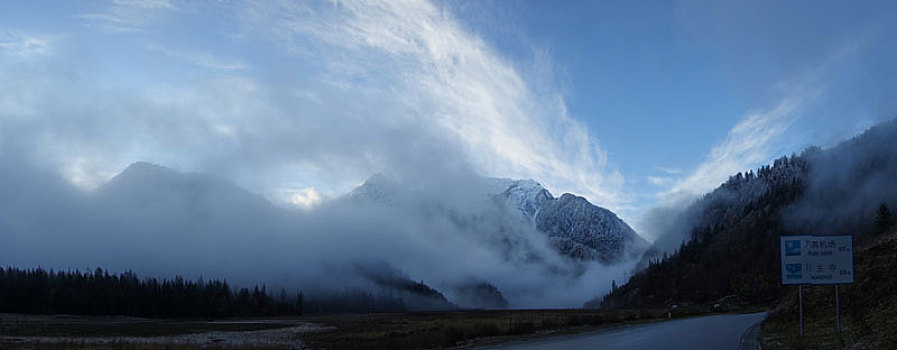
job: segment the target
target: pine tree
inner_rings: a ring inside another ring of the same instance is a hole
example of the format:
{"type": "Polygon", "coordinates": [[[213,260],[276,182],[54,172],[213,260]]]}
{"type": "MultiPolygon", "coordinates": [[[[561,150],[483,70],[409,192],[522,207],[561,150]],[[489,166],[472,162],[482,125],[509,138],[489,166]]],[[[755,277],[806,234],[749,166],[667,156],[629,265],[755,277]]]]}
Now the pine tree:
{"type": "Polygon", "coordinates": [[[890,211],[885,203],[881,203],[876,213],[875,226],[876,233],[882,233],[886,232],[894,226],[894,221],[890,211]]]}

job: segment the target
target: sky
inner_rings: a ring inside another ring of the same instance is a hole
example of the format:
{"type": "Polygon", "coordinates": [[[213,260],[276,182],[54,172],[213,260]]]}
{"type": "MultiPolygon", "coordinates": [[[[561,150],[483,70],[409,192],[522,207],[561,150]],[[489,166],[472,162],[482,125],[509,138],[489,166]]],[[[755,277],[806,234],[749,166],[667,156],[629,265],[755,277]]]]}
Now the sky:
{"type": "Polygon", "coordinates": [[[897,10],[895,2],[778,1],[563,1],[347,1],[343,2],[114,0],[82,2],[6,2],[0,17],[0,152],[14,152],[89,192],[135,162],[145,161],[185,171],[215,174],[281,205],[306,208],[343,195],[375,173],[415,179],[452,164],[483,176],[536,179],[556,195],[569,191],[614,211],[649,240],[654,238],[643,218],[655,208],[682,205],[724,182],[730,174],[751,169],[812,145],[831,146],[897,114],[897,23],[890,18],[897,10]]]}

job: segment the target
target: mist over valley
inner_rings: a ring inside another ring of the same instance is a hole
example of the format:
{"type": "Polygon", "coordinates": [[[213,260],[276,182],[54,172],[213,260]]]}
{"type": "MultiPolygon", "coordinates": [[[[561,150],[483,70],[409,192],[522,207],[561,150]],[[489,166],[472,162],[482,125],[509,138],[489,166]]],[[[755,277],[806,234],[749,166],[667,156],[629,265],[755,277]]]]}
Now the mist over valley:
{"type": "Polygon", "coordinates": [[[897,3],[787,2],[564,2],[468,0],[230,1],[104,0],[92,2],[11,2],[0,5],[0,349],[224,348],[363,349],[480,348],[895,349],[897,204],[897,3]]]}

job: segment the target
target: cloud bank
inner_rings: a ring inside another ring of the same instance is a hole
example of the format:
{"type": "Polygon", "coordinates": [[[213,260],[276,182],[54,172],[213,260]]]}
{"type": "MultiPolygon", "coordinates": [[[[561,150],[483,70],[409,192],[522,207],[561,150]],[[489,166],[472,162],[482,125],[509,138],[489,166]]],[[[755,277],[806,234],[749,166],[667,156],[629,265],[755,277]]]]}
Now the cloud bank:
{"type": "Polygon", "coordinates": [[[0,105],[0,147],[5,197],[29,199],[8,203],[0,227],[10,238],[1,263],[62,268],[136,269],[144,275],[203,275],[248,284],[363,286],[353,266],[385,263],[411,277],[450,293],[456,281],[487,280],[499,288],[513,307],[574,307],[607,289],[627,268],[573,263],[557,255],[529,225],[500,212],[484,217],[477,213],[485,207],[483,176],[537,179],[553,191],[575,192],[612,209],[627,203],[620,194],[623,176],[606,168],[606,156],[583,124],[568,116],[562,94],[526,72],[551,70],[507,59],[455,19],[450,12],[425,1],[321,3],[237,2],[210,6],[159,1],[116,1],[69,17],[81,29],[49,43],[39,58],[0,60],[0,105]],[[111,179],[129,164],[143,160],[184,171],[214,174],[275,202],[307,209],[303,211],[277,209],[250,194],[220,188],[218,180],[203,177],[174,185],[158,179],[124,185],[111,179]],[[333,201],[375,173],[384,173],[421,199],[395,208],[374,206],[349,209],[333,201]]]}
{"type": "Polygon", "coordinates": [[[177,274],[189,277],[225,278],[235,285],[267,284],[271,288],[301,289],[309,293],[339,291],[345,288],[377,289],[372,280],[359,273],[359,267],[379,269],[382,265],[416,281],[420,279],[446,293],[450,300],[459,300],[452,290],[469,281],[486,281],[498,287],[513,307],[578,307],[582,302],[609,289],[611,278],[619,281],[632,262],[607,267],[595,262],[577,262],[561,256],[547,245],[547,237],[531,229],[529,222],[516,212],[507,210],[484,195],[487,182],[473,174],[448,173],[444,177],[430,176],[403,188],[398,199],[387,204],[348,197],[304,212],[279,209],[262,198],[213,175],[187,174],[145,163],[136,164],[90,193],[82,192],[52,172],[17,156],[13,145],[0,152],[0,195],[10,200],[0,203],[0,230],[6,243],[0,248],[0,264],[89,270],[98,265],[113,271],[133,270],[148,276],[170,277],[177,274]]]}
{"type": "MultiPolygon", "coordinates": [[[[23,131],[16,136],[30,155],[52,164],[72,182],[86,188],[96,187],[133,161],[148,161],[185,170],[219,174],[278,203],[313,203],[319,200],[296,199],[298,193],[343,194],[375,172],[401,172],[416,166],[410,158],[440,158],[445,151],[470,171],[489,176],[537,179],[554,192],[573,192],[611,209],[625,207],[622,174],[606,167],[606,155],[582,123],[568,116],[562,92],[542,85],[549,67],[551,60],[539,59],[532,63],[510,60],[453,17],[451,11],[426,1],[319,3],[269,2],[238,2],[214,5],[178,5],[164,1],[114,1],[105,6],[72,14],[67,18],[82,28],[59,41],[42,43],[40,51],[54,53],[42,60],[0,62],[0,69],[7,78],[0,85],[8,108],[0,112],[5,127],[23,131]],[[76,66],[73,61],[97,62],[76,66]]],[[[20,43],[8,43],[5,51],[22,51],[20,43]]]]}

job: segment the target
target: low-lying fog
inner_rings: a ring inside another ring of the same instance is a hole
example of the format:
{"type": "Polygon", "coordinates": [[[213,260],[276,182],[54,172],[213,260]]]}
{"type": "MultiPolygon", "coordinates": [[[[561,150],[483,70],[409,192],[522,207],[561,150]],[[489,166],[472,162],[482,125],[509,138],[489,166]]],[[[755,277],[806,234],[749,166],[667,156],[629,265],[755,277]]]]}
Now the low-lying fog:
{"type": "Polygon", "coordinates": [[[189,278],[225,278],[237,285],[266,284],[271,288],[301,289],[307,292],[359,288],[376,291],[373,281],[359,273],[359,268],[383,270],[436,288],[453,301],[453,286],[468,281],[485,281],[497,287],[512,307],[580,307],[585,300],[608,291],[614,278],[619,282],[633,266],[632,261],[610,266],[564,258],[548,246],[544,234],[536,232],[524,218],[490,199],[487,181],[454,164],[435,161],[418,168],[427,171],[390,173],[402,187],[403,200],[341,197],[307,211],[284,209],[211,175],[185,173],[146,163],[136,164],[91,192],[80,191],[50,171],[14,155],[4,154],[0,166],[0,234],[4,243],[0,247],[0,265],[90,270],[97,266],[117,272],[132,269],[144,276],[167,277],[179,274],[189,278]]]}

